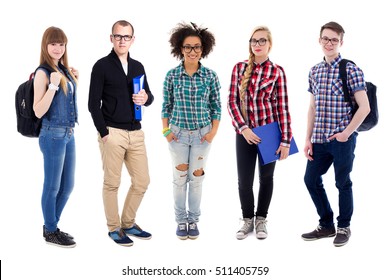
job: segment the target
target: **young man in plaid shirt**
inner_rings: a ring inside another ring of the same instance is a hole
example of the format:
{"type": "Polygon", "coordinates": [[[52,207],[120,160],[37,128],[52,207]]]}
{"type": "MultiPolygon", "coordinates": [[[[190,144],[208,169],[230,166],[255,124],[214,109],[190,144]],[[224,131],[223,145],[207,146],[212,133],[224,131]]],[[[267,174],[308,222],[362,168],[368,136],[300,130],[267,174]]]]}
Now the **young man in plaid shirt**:
{"type": "Polygon", "coordinates": [[[351,234],[350,225],[353,209],[352,183],[350,176],[353,165],[357,134],[356,130],[366,117],[370,110],[366,91],[363,71],[351,63],[347,63],[347,85],[351,93],[351,98],[359,107],[354,116],[349,102],[344,102],[344,97],[341,79],[339,75],[339,65],[341,58],[339,50],[343,43],[344,29],[337,22],[329,22],[321,27],[319,42],[324,54],[324,60],[311,68],[309,76],[309,92],[311,93],[304,153],[308,160],[304,180],[310,195],[320,217],[318,227],[313,231],[302,235],[303,240],[316,240],[322,238],[336,236],[333,242],[335,246],[342,246],[347,243],[351,234]],[[334,225],[333,214],[323,183],[322,177],[328,170],[333,163],[336,185],[339,192],[339,215],[337,219],[337,232],[334,225]]]}

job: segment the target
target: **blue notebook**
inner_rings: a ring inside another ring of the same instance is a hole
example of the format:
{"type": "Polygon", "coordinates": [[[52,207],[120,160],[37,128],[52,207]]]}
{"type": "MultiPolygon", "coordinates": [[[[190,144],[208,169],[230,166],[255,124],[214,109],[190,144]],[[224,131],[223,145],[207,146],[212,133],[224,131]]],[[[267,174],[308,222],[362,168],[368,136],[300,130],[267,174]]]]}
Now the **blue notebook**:
{"type": "MultiPolygon", "coordinates": [[[[278,122],[275,122],[261,126],[252,129],[255,134],[261,138],[261,142],[258,145],[258,150],[260,157],[261,161],[261,165],[264,165],[279,159],[279,154],[276,154],[276,151],[279,147],[281,140],[281,133],[278,122]]],[[[298,149],[296,144],[294,138],[291,139],[289,154],[290,155],[298,153],[298,149]]]]}
{"type": "MultiPolygon", "coordinates": [[[[141,90],[143,89],[144,81],[144,75],[141,75],[134,78],[133,79],[133,85],[134,93],[136,94],[141,90]]],[[[140,105],[134,104],[134,109],[135,119],[138,120],[142,120],[142,105],[140,105]]]]}

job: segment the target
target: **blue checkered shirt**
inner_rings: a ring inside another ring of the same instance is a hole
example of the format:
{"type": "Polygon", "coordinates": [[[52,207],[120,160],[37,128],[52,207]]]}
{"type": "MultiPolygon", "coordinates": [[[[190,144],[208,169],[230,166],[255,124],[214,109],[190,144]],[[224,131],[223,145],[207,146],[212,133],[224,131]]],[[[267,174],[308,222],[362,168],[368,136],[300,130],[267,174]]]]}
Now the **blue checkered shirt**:
{"type": "MultiPolygon", "coordinates": [[[[315,103],[315,117],[314,126],[311,139],[313,143],[322,143],[329,142],[328,138],[334,134],[343,131],[348,125],[352,118],[352,109],[349,103],[344,101],[344,96],[341,79],[339,76],[339,64],[341,57],[340,55],[329,64],[324,60],[311,68],[309,75],[309,87],[308,91],[314,95],[315,103]]],[[[354,99],[353,94],[358,91],[362,90],[366,90],[365,86],[364,75],[361,69],[352,63],[347,63],[347,85],[351,94],[351,98],[354,104],[354,99]]]]}

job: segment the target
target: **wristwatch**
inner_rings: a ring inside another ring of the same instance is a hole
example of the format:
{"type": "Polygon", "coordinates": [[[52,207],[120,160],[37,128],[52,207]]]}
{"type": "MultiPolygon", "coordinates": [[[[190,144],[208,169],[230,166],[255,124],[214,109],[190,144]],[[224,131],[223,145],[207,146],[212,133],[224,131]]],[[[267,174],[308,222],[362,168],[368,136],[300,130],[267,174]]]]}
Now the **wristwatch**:
{"type": "Polygon", "coordinates": [[[50,83],[49,85],[49,89],[52,90],[53,90],[57,91],[59,88],[60,87],[53,85],[55,84],[50,83]]]}

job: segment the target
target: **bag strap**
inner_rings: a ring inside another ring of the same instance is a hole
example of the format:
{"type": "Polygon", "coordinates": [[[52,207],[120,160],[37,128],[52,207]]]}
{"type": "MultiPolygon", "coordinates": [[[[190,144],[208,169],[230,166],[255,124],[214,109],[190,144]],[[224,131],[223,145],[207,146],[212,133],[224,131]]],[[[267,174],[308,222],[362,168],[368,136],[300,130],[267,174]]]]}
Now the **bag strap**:
{"type": "Polygon", "coordinates": [[[47,64],[43,64],[39,65],[36,69],[35,72],[40,68],[44,69],[50,76],[50,73],[56,71],[53,69],[47,64]]]}
{"type": "Polygon", "coordinates": [[[352,107],[352,103],[349,91],[347,85],[347,73],[346,66],[348,62],[355,64],[353,61],[346,59],[342,59],[339,64],[339,74],[342,81],[343,90],[344,94],[344,100],[345,102],[349,102],[351,105],[352,107]]]}
{"type": "Polygon", "coordinates": [[[45,70],[47,76],[50,78],[50,73],[55,71],[47,64],[42,64],[38,66],[32,74],[31,72],[29,79],[34,79],[36,72],[39,68],[41,68],[45,70]]]}

